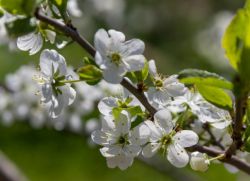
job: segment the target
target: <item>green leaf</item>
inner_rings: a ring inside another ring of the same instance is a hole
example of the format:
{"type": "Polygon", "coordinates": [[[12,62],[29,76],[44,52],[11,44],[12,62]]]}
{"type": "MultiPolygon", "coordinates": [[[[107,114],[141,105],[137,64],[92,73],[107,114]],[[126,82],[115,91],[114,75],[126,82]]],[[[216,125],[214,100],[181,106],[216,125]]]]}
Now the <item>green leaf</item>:
{"type": "Polygon", "coordinates": [[[5,24],[7,31],[9,35],[9,36],[14,37],[15,37],[15,38],[32,32],[36,30],[37,27],[31,23],[31,19],[29,18],[24,18],[22,19],[17,19],[13,21],[9,22],[5,24]]]}
{"type": "Polygon", "coordinates": [[[135,120],[131,123],[131,129],[135,128],[137,126],[143,122],[144,120],[144,118],[140,116],[137,116],[135,120]]]}
{"type": "Polygon", "coordinates": [[[124,110],[126,110],[130,113],[131,117],[138,115],[142,115],[143,113],[143,112],[140,106],[133,106],[135,107],[130,107],[126,109],[124,110]]]}
{"type": "Polygon", "coordinates": [[[25,15],[32,15],[36,6],[40,1],[32,0],[0,0],[0,6],[7,11],[12,14],[25,15]]]}
{"type": "Polygon", "coordinates": [[[77,74],[79,75],[80,79],[86,81],[86,83],[91,84],[89,85],[94,85],[98,83],[102,78],[102,73],[100,69],[93,65],[87,65],[83,67],[82,67],[77,70],[77,74]]]}
{"type": "Polygon", "coordinates": [[[134,74],[138,82],[142,82],[147,79],[149,71],[149,67],[148,62],[146,62],[143,69],[140,71],[138,71],[134,72],[134,74]]]}
{"type": "Polygon", "coordinates": [[[201,84],[196,85],[196,86],[198,90],[203,97],[205,99],[209,102],[213,104],[218,107],[223,108],[221,109],[231,110],[233,105],[231,97],[222,89],[210,86],[203,85],[201,84]]]}
{"type": "Polygon", "coordinates": [[[223,37],[222,41],[222,45],[225,50],[227,58],[229,59],[230,63],[234,69],[239,70],[239,63],[241,60],[241,54],[244,46],[245,47],[250,47],[250,1],[248,0],[246,4],[245,8],[239,10],[228,27],[223,37]]]}
{"type": "Polygon", "coordinates": [[[217,74],[202,70],[194,69],[185,69],[179,73],[178,79],[183,83],[189,85],[193,85],[200,84],[215,87],[232,90],[233,88],[233,84],[227,80],[217,74]]]}

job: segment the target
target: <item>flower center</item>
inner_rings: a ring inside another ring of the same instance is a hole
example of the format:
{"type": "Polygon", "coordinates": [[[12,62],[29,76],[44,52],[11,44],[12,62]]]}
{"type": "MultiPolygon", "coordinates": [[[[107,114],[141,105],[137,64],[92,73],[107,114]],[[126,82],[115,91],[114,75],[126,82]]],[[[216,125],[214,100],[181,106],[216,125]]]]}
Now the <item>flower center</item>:
{"type": "Polygon", "coordinates": [[[111,61],[116,64],[118,65],[121,61],[121,56],[117,53],[112,53],[111,56],[111,61]]]}
{"type": "Polygon", "coordinates": [[[164,147],[169,144],[171,143],[171,136],[170,135],[166,135],[162,137],[160,141],[162,146],[164,146],[164,147]]]}
{"type": "Polygon", "coordinates": [[[127,135],[122,135],[124,136],[120,136],[118,139],[117,143],[123,146],[129,144],[128,138],[127,135]]]}
{"type": "Polygon", "coordinates": [[[156,79],[154,83],[157,88],[162,88],[163,86],[163,81],[159,79],[157,81],[156,79]]]}

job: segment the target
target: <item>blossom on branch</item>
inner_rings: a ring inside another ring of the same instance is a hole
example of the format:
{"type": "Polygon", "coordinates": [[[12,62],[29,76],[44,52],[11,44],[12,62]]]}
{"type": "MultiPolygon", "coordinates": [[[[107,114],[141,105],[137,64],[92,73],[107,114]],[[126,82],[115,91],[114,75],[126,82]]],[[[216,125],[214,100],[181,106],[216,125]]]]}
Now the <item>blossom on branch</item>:
{"type": "Polygon", "coordinates": [[[41,86],[41,96],[42,94],[41,102],[48,104],[50,108],[49,111],[51,117],[54,118],[58,117],[58,116],[62,111],[64,107],[69,105],[72,104],[75,98],[76,94],[75,90],[71,87],[69,83],[67,83],[69,77],[67,74],[67,68],[66,63],[64,57],[59,54],[54,50],[49,50],[45,49],[41,54],[40,58],[40,62],[41,76],[37,78],[41,86]]]}
{"type": "Polygon", "coordinates": [[[101,29],[96,32],[94,40],[94,44],[96,49],[95,61],[100,67],[103,71],[103,76],[106,81],[110,83],[117,84],[121,82],[123,77],[127,72],[136,71],[143,69],[145,61],[145,57],[142,55],[144,51],[145,46],[143,42],[138,39],[133,39],[125,42],[125,35],[121,32],[116,31],[112,30],[107,31],[103,29],[101,29]]]}

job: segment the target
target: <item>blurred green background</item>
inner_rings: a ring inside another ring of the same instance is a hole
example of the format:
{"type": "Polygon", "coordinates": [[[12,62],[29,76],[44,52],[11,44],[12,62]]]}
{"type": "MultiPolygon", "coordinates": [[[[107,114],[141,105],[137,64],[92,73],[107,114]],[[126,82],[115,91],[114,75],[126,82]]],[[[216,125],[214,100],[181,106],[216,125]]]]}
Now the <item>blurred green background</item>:
{"type": "MultiPolygon", "coordinates": [[[[120,0],[84,0],[78,1],[84,15],[80,18],[75,18],[73,21],[83,34],[92,42],[95,31],[101,27],[118,29],[124,32],[128,38],[136,37],[145,41],[146,45],[146,55],[148,59],[155,59],[161,72],[167,74],[173,74],[185,68],[198,68],[216,72],[230,79],[234,73],[223,57],[223,51],[217,51],[220,40],[220,36],[223,31],[223,23],[228,20],[218,20],[218,15],[222,13],[228,14],[235,13],[236,9],[243,6],[244,0],[145,0],[139,0],[135,1],[131,0],[124,1],[120,0]],[[103,6],[97,6],[97,4],[103,4],[103,6]]],[[[151,167],[140,161],[136,161],[132,167],[125,171],[121,171],[117,169],[108,169],[105,160],[100,154],[97,148],[90,147],[86,139],[68,132],[60,132],[45,128],[40,130],[35,130],[24,123],[17,123],[10,127],[0,126],[0,148],[20,169],[31,181],[82,181],[101,180],[105,181],[118,180],[131,180],[146,181],[155,180],[159,181],[176,180],[189,180],[214,181],[223,179],[228,181],[239,180],[250,180],[244,173],[232,174],[226,171],[223,165],[213,164],[207,173],[198,173],[194,172],[189,169],[174,169],[171,167],[161,170],[151,167]]],[[[31,57],[25,52],[21,52],[9,49],[7,45],[1,45],[0,50],[0,80],[3,81],[6,74],[14,71],[23,64],[28,64],[32,63],[37,65],[39,58],[39,54],[31,57]]],[[[60,52],[65,56],[69,64],[77,66],[81,65],[81,60],[85,54],[79,46],[75,44],[71,44],[60,52]]]]}

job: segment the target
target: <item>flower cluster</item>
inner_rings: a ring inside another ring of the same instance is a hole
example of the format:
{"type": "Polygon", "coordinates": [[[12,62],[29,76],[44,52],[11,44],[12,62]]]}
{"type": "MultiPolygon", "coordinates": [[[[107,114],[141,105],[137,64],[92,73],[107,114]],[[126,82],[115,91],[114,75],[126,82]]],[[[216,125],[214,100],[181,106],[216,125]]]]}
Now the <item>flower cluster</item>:
{"type": "MultiPolygon", "coordinates": [[[[77,42],[90,53],[93,57],[85,57],[81,66],[76,69],[67,66],[65,58],[55,50],[43,49],[40,55],[39,70],[27,66],[18,70],[16,74],[6,76],[6,88],[1,88],[0,112],[4,123],[9,124],[15,119],[29,119],[34,127],[39,127],[43,125],[49,116],[48,124],[53,126],[56,130],[61,130],[67,127],[76,132],[82,132],[84,125],[86,134],[91,135],[92,141],[101,146],[100,152],[106,158],[108,167],[113,168],[117,167],[124,170],[131,166],[135,158],[140,155],[145,158],[152,157],[159,153],[174,166],[180,168],[185,167],[189,162],[192,169],[198,171],[206,171],[211,161],[223,159],[228,152],[224,154],[211,158],[207,155],[199,152],[191,152],[201,144],[205,146],[213,146],[223,151],[239,145],[232,154],[240,148],[245,149],[248,145],[240,145],[243,139],[249,141],[250,134],[248,128],[243,136],[243,130],[234,130],[239,126],[234,119],[233,136],[230,136],[230,127],[239,105],[244,107],[247,101],[234,105],[234,100],[238,99],[232,83],[213,73],[202,71],[186,71],[182,74],[166,76],[159,73],[154,60],[147,61],[144,55],[145,45],[143,41],[138,39],[127,40],[124,34],[113,29],[109,30],[99,29],[94,36],[94,48],[81,37],[73,25],[69,15],[79,17],[82,13],[77,7],[77,0],[70,0],[65,2],[49,1],[43,1],[33,5],[37,7],[34,18],[27,12],[20,15],[3,10],[3,16],[0,20],[0,27],[10,19],[28,23],[27,34],[19,31],[16,46],[23,51],[29,51],[30,56],[38,53],[43,47],[44,41],[48,41],[52,44],[56,44],[58,48],[62,48],[72,40],[77,42]],[[101,117],[101,125],[89,121],[83,125],[85,117],[89,120],[101,117]],[[117,92],[111,89],[119,87],[119,83],[126,89],[114,97],[117,92]],[[91,115],[97,105],[100,114],[91,115]],[[39,95],[41,101],[37,104],[35,92],[39,95]],[[216,93],[223,98],[217,100],[216,93]],[[64,36],[61,41],[57,36],[64,36]],[[106,95],[107,89],[111,94],[106,95]],[[34,75],[32,80],[30,74],[34,75]],[[34,79],[37,84],[33,84],[34,79]],[[228,94],[229,90],[233,94],[228,94]]],[[[247,97],[249,92],[245,95],[245,87],[239,93],[241,99],[247,97]]],[[[242,114],[236,117],[247,123],[248,117],[242,114]]],[[[0,36],[6,33],[6,28],[0,31],[0,36]]],[[[13,28],[14,20],[9,26],[13,28]]],[[[247,154],[239,157],[244,158],[247,154]]]]}

